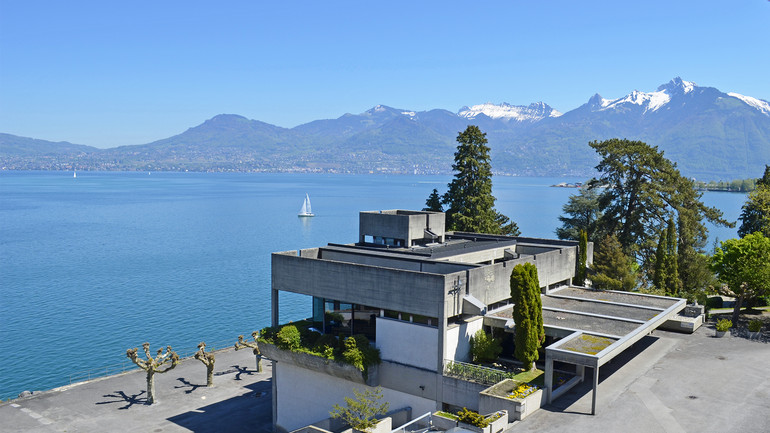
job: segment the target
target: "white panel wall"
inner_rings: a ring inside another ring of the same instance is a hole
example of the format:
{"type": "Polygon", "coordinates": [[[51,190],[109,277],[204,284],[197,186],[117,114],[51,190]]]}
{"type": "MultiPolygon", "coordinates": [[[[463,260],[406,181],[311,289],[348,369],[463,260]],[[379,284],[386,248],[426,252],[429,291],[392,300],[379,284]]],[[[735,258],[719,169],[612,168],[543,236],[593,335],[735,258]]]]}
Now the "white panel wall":
{"type": "MultiPolygon", "coordinates": [[[[344,397],[354,397],[353,389],[360,391],[369,388],[365,385],[330,376],[282,362],[277,362],[274,368],[274,373],[278,390],[277,395],[277,425],[289,431],[297,429],[327,418],[334,404],[345,405],[344,397]]],[[[411,406],[413,416],[418,416],[436,409],[436,403],[431,400],[396,391],[383,388],[382,392],[383,398],[380,402],[389,402],[391,411],[411,406]]]]}
{"type": "Polygon", "coordinates": [[[470,362],[471,358],[470,353],[470,337],[483,327],[483,319],[480,317],[472,322],[460,324],[447,330],[447,336],[445,350],[445,359],[450,359],[465,362],[470,362]]]}
{"type": "Polygon", "coordinates": [[[432,327],[401,321],[377,317],[376,322],[376,345],[380,350],[382,359],[436,371],[438,364],[438,329],[432,327]]]}

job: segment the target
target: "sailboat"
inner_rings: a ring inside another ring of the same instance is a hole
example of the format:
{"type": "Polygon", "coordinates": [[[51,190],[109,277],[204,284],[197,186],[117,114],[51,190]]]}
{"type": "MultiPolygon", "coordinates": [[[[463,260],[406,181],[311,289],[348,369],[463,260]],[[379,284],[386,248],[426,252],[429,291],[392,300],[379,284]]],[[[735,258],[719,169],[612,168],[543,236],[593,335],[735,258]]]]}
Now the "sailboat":
{"type": "Polygon", "coordinates": [[[298,217],[313,217],[314,215],[312,212],[310,200],[308,195],[306,192],[306,196],[302,206],[298,214],[298,217]]]}
{"type": "Polygon", "coordinates": [[[73,178],[77,178],[77,174],[75,170],[73,173],[73,178]]]}

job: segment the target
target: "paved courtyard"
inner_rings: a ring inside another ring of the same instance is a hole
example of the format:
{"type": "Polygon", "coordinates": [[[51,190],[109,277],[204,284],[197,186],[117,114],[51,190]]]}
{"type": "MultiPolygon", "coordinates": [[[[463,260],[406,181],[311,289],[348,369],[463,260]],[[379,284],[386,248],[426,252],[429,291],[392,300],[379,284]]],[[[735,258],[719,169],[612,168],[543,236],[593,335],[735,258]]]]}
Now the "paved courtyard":
{"type": "MultiPolygon", "coordinates": [[[[656,331],[601,368],[596,416],[591,416],[591,377],[550,406],[511,426],[508,432],[569,433],[620,432],[770,432],[770,336],[767,331],[760,341],[751,341],[739,334],[716,339],[712,327],[703,327],[691,335],[656,331]]],[[[171,372],[155,376],[159,404],[146,406],[144,373],[139,371],[84,383],[0,404],[0,432],[156,432],[269,432],[271,428],[271,373],[267,361],[264,373],[255,373],[255,359],[250,350],[238,351],[217,352],[215,387],[205,388],[205,367],[196,360],[185,360],[171,372]]]]}

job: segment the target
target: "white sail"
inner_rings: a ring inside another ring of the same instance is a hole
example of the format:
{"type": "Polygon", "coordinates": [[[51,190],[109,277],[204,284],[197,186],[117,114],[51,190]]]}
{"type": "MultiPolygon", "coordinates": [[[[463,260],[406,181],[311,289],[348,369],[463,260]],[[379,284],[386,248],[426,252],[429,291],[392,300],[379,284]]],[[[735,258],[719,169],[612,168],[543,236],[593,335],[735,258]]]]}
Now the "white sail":
{"type": "Polygon", "coordinates": [[[302,206],[298,214],[298,216],[303,217],[311,217],[315,215],[312,212],[311,204],[310,201],[309,196],[306,192],[306,196],[302,206]]]}

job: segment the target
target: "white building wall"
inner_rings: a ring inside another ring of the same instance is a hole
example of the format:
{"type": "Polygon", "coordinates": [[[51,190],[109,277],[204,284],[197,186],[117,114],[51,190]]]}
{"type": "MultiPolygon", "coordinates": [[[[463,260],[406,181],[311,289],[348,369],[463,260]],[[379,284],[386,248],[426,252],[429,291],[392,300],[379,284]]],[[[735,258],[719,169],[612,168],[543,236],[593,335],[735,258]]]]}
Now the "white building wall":
{"type": "Polygon", "coordinates": [[[376,322],[376,347],[380,350],[382,359],[436,371],[438,363],[438,328],[385,318],[377,317],[376,322]]]}
{"type": "MultiPolygon", "coordinates": [[[[345,405],[344,397],[354,398],[353,389],[360,391],[367,389],[374,389],[362,384],[352,382],[282,362],[274,364],[274,374],[276,378],[277,392],[277,426],[290,431],[306,426],[329,417],[334,404],[345,405]]],[[[382,387],[383,402],[388,402],[390,411],[410,406],[414,417],[436,409],[436,403],[431,400],[392,390],[382,387]]]]}
{"type": "Polygon", "coordinates": [[[470,322],[461,324],[448,329],[447,332],[444,358],[458,361],[467,362],[471,362],[470,349],[470,337],[483,327],[483,320],[480,316],[479,318],[470,322]]]}

